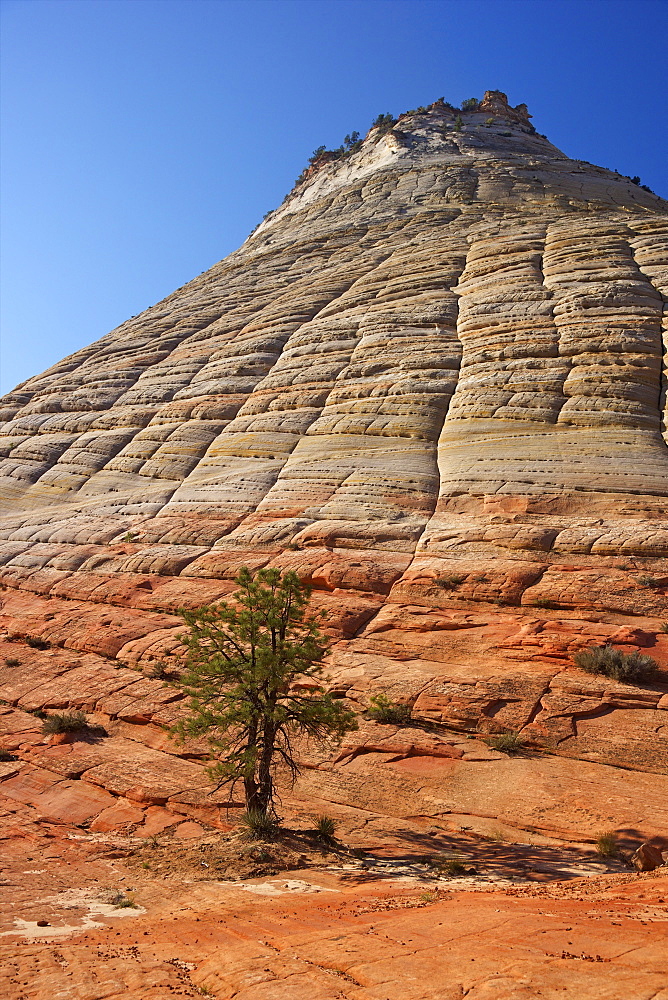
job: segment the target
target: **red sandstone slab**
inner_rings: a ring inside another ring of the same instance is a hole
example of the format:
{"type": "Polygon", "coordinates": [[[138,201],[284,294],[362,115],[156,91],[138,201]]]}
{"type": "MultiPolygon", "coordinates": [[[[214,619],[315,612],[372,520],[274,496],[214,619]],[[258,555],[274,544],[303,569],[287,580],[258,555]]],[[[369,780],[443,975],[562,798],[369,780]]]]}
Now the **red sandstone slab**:
{"type": "MultiPolygon", "coordinates": [[[[180,691],[166,686],[163,681],[146,678],[142,678],[131,683],[121,689],[104,696],[97,700],[96,704],[97,710],[103,712],[113,718],[122,715],[125,719],[130,717],[148,721],[159,706],[178,700],[183,697],[180,691]]],[[[133,677],[137,677],[133,670],[133,677]]]]}
{"type": "Polygon", "coordinates": [[[184,648],[178,637],[183,633],[184,624],[182,624],[166,628],[156,627],[124,643],[117,652],[117,659],[122,663],[134,666],[145,660],[148,663],[157,661],[174,654],[182,654],[184,648]]]}
{"type": "Polygon", "coordinates": [[[280,556],[272,558],[271,563],[282,571],[293,570],[304,580],[319,590],[351,590],[387,594],[394,583],[411,564],[412,554],[368,549],[327,548],[310,545],[299,551],[284,550],[280,556]]]}
{"type": "MultiPolygon", "coordinates": [[[[54,587],[64,581],[71,575],[70,571],[60,570],[48,567],[29,573],[22,577],[17,576],[13,582],[19,589],[42,595],[48,595],[54,587]]],[[[10,568],[4,572],[11,574],[13,568],[10,568]]],[[[5,582],[11,585],[11,578],[5,582]]],[[[5,581],[5,577],[3,573],[3,582],[5,581]]]]}
{"type": "Polygon", "coordinates": [[[107,832],[115,830],[123,830],[141,823],[144,818],[145,813],[127,800],[116,800],[112,805],[100,812],[90,825],[91,832],[107,832]]]}
{"type": "Polygon", "coordinates": [[[101,789],[84,781],[62,781],[35,798],[31,803],[48,821],[75,824],[81,823],[109,808],[114,802],[114,797],[101,789]]]}
{"type": "Polygon", "coordinates": [[[245,553],[229,552],[215,549],[199,557],[187,566],[180,577],[182,581],[198,578],[224,580],[229,582],[229,593],[233,591],[234,587],[232,582],[242,567],[246,565],[252,572],[267,565],[271,558],[272,553],[245,553]]]}
{"type": "Polygon", "coordinates": [[[2,794],[9,798],[31,804],[35,798],[61,780],[60,776],[46,770],[34,767],[30,765],[24,765],[19,775],[9,777],[3,781],[1,786],[2,794]]]}
{"type": "Polygon", "coordinates": [[[135,606],[149,610],[164,610],[176,613],[181,607],[192,609],[216,602],[230,595],[235,588],[231,581],[226,581],[195,579],[189,576],[180,576],[173,578],[169,578],[158,588],[154,588],[151,592],[145,591],[139,595],[135,606]]]}
{"type": "Polygon", "coordinates": [[[41,736],[42,721],[30,714],[14,709],[6,707],[0,707],[0,738],[8,736],[13,736],[17,734],[26,735],[40,734],[40,740],[41,736]]]}
{"type": "Polygon", "coordinates": [[[115,741],[110,759],[86,772],[86,779],[92,783],[109,789],[117,795],[123,795],[135,802],[151,804],[164,804],[172,795],[176,795],[188,788],[207,787],[208,781],[205,768],[200,765],[162,754],[140,744],[129,741],[115,741]]]}
{"type": "Polygon", "coordinates": [[[182,816],[160,806],[149,806],[145,813],[144,823],[137,831],[138,836],[148,837],[156,835],[182,821],[182,816]]]}
{"type": "Polygon", "coordinates": [[[69,706],[91,712],[100,698],[125,687],[134,681],[135,675],[127,669],[116,669],[113,664],[104,661],[93,667],[87,665],[75,667],[70,670],[61,672],[56,678],[35,687],[26,695],[21,698],[21,705],[27,708],[61,708],[69,706]]]}

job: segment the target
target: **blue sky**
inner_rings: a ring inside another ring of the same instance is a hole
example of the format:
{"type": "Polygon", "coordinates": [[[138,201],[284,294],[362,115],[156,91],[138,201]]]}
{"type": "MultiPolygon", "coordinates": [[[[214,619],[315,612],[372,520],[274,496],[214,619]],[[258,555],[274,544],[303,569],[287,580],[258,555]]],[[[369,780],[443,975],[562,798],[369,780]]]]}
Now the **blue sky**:
{"type": "Polygon", "coordinates": [[[98,337],[166,295],[235,249],[267,211],[279,204],[316,145],[337,146],[350,130],[365,131],[378,112],[400,112],[443,96],[454,104],[490,89],[505,90],[512,104],[527,102],[536,127],[569,155],[641,177],[656,193],[668,197],[665,39],[668,35],[668,4],[659,0],[228,0],[6,0],[2,5],[2,304],[1,383],[2,392],[98,337]]]}

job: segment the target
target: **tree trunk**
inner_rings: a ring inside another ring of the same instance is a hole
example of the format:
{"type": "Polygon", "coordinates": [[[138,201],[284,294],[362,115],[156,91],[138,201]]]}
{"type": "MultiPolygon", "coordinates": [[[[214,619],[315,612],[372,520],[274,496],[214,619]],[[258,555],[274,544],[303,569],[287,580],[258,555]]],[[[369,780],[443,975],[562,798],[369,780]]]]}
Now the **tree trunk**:
{"type": "Polygon", "coordinates": [[[261,805],[259,799],[259,787],[254,777],[250,778],[244,778],[244,788],[246,808],[246,812],[255,811],[263,812],[267,811],[261,805]]]}
{"type": "Polygon", "coordinates": [[[261,805],[262,812],[266,814],[273,810],[273,783],[271,775],[271,763],[273,758],[276,735],[273,725],[265,723],[262,735],[262,749],[258,766],[257,780],[258,784],[258,792],[257,797],[261,805]]]}
{"type": "MultiPolygon", "coordinates": [[[[256,773],[243,778],[246,807],[247,813],[252,811],[264,813],[266,811],[263,807],[259,798],[259,787],[256,778],[256,773]]],[[[249,726],[247,747],[251,747],[257,743],[258,736],[259,720],[256,715],[249,726]]]]}

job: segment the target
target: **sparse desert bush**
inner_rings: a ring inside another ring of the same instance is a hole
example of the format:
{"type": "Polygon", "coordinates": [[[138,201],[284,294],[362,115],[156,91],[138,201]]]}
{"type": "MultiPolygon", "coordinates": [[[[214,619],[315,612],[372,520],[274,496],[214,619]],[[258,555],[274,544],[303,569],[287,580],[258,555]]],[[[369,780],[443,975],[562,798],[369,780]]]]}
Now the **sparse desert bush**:
{"type": "Polygon", "coordinates": [[[21,661],[15,657],[8,657],[10,658],[5,658],[4,662],[7,667],[15,667],[19,666],[21,661]]]}
{"type": "Polygon", "coordinates": [[[484,835],[484,839],[496,843],[508,843],[510,838],[502,828],[498,827],[491,830],[486,834],[484,835]]]}
{"type": "Polygon", "coordinates": [[[510,754],[517,753],[524,749],[526,743],[519,733],[512,731],[496,735],[487,740],[489,746],[494,749],[510,754]]]}
{"type": "Polygon", "coordinates": [[[662,587],[662,580],[654,577],[650,575],[644,575],[639,577],[638,578],[638,583],[648,588],[655,589],[662,587]]]}
{"type": "Polygon", "coordinates": [[[651,680],[654,676],[658,668],[656,661],[650,656],[636,652],[632,653],[626,653],[608,644],[603,646],[592,647],[575,653],[573,660],[578,667],[588,673],[603,675],[623,683],[636,684],[651,680]]]}
{"type": "Polygon", "coordinates": [[[0,748],[0,762],[7,762],[16,760],[16,757],[7,750],[3,748],[0,748]]]}
{"type": "Polygon", "coordinates": [[[386,696],[383,692],[370,698],[370,704],[367,710],[367,714],[374,720],[382,723],[399,724],[405,724],[410,721],[411,715],[411,710],[410,706],[393,701],[386,696]]]}
{"type": "Polygon", "coordinates": [[[41,650],[45,650],[50,648],[50,644],[48,640],[43,639],[39,637],[30,636],[26,636],[25,641],[29,647],[41,650]]]}
{"type": "Polygon", "coordinates": [[[435,584],[442,589],[450,591],[455,589],[463,583],[465,579],[465,575],[453,574],[442,576],[435,577],[435,584]]]}
{"type": "Polygon", "coordinates": [[[76,711],[61,713],[54,713],[46,717],[42,729],[43,734],[53,734],[82,731],[90,728],[88,720],[86,716],[82,711],[76,711]]]}
{"type": "Polygon", "coordinates": [[[613,831],[608,831],[597,838],[596,845],[596,849],[597,853],[605,857],[613,857],[617,856],[619,852],[616,833],[613,831]]]}
{"type": "Polygon", "coordinates": [[[321,815],[316,818],[315,823],[316,835],[320,840],[329,841],[333,839],[336,828],[336,822],[333,818],[326,815],[321,815]]]}
{"type": "Polygon", "coordinates": [[[456,860],[451,860],[444,863],[441,870],[446,874],[453,876],[460,876],[466,874],[467,870],[465,864],[456,860]]]}
{"type": "Polygon", "coordinates": [[[279,826],[273,816],[261,810],[254,809],[250,809],[240,817],[240,823],[247,839],[269,841],[277,838],[279,831],[279,826]]]}
{"type": "Polygon", "coordinates": [[[158,661],[146,669],[145,674],[149,679],[166,680],[171,680],[172,674],[167,665],[162,661],[158,661]]]}
{"type": "Polygon", "coordinates": [[[138,907],[133,895],[130,893],[126,894],[119,891],[111,900],[112,904],[117,908],[121,909],[128,908],[132,908],[137,909],[138,907]]]}
{"type": "Polygon", "coordinates": [[[668,633],[668,621],[662,623],[659,629],[659,632],[664,633],[668,633]]]}
{"type": "Polygon", "coordinates": [[[460,876],[467,873],[466,859],[462,856],[439,855],[429,860],[430,866],[436,869],[439,873],[451,876],[460,876]]]}
{"type": "Polygon", "coordinates": [[[551,609],[555,608],[555,604],[552,600],[545,598],[539,598],[534,601],[534,606],[545,609],[551,609]]]}

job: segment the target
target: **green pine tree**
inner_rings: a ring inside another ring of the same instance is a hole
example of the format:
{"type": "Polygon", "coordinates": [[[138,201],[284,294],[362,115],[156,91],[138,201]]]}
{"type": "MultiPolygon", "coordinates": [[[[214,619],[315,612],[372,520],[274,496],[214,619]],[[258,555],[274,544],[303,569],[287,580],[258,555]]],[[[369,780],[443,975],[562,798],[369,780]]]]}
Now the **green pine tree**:
{"type": "Polygon", "coordinates": [[[187,649],[187,668],[179,683],[190,699],[190,714],[171,731],[181,739],[204,736],[210,745],[213,763],[209,774],[219,781],[243,782],[247,814],[259,817],[274,817],[274,782],[277,768],[285,765],[293,781],[301,770],[292,745],[296,736],[306,736],[321,741],[357,728],[356,716],[328,694],[322,684],[323,664],[329,643],[319,628],[320,617],[306,612],[311,591],[293,571],[282,574],[276,569],[261,570],[254,576],[244,566],[234,581],[238,586],[231,603],[224,602],[192,611],[179,611],[191,631],[180,638],[187,649]]]}

